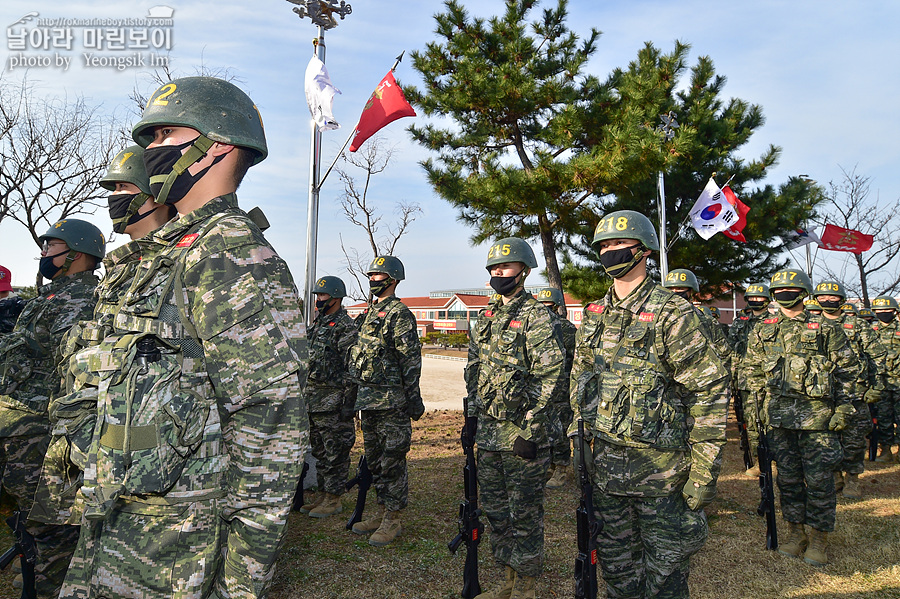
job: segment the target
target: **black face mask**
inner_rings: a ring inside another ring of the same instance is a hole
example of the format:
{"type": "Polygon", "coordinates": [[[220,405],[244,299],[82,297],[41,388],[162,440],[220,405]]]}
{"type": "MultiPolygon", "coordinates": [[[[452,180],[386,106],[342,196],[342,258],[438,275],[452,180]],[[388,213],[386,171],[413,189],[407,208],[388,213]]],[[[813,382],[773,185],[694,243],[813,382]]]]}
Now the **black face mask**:
{"type": "Polygon", "coordinates": [[[644,250],[642,249],[633,255],[631,249],[642,248],[642,244],[638,243],[635,245],[615,250],[611,250],[600,254],[599,259],[604,268],[609,275],[614,278],[619,278],[631,271],[644,256],[644,250]]]}
{"type": "Polygon", "coordinates": [[[753,310],[760,310],[766,307],[768,303],[765,299],[759,298],[751,299],[746,300],[749,307],[753,310]]]}
{"type": "Polygon", "coordinates": [[[167,145],[144,149],[143,159],[146,171],[151,180],[150,187],[153,195],[158,203],[174,204],[183,199],[190,190],[206,173],[210,168],[224,158],[224,154],[216,157],[210,165],[193,176],[186,170],[176,177],[168,193],[163,193],[163,188],[165,184],[164,178],[173,172],[173,167],[182,157],[182,150],[192,145],[199,137],[177,145],[167,145]]]}
{"type": "Polygon", "coordinates": [[[887,323],[891,322],[894,318],[894,311],[880,311],[875,313],[875,317],[883,323],[887,323]]]}
{"type": "Polygon", "coordinates": [[[327,299],[325,300],[316,300],[315,305],[316,309],[321,312],[329,302],[331,300],[327,299]]]}
{"type": "Polygon", "coordinates": [[[520,273],[510,277],[502,277],[492,276],[490,280],[490,285],[494,290],[494,291],[503,296],[508,296],[515,290],[518,285],[517,279],[520,273]]]}
{"type": "Polygon", "coordinates": [[[777,303],[781,306],[789,309],[794,306],[805,297],[806,293],[803,291],[789,291],[780,289],[773,292],[772,294],[777,303]]]}
{"type": "Polygon", "coordinates": [[[388,278],[380,281],[369,280],[370,290],[372,295],[377,297],[381,297],[384,292],[388,289],[393,282],[392,278],[388,278]]]}
{"type": "Polygon", "coordinates": [[[682,291],[676,292],[672,292],[676,295],[684,299],[689,301],[690,290],[687,289],[682,291]]]}
{"type": "Polygon", "coordinates": [[[823,310],[830,313],[840,310],[841,305],[841,301],[830,301],[818,300],[819,305],[822,306],[823,310]]]}
{"type": "Polygon", "coordinates": [[[57,257],[64,255],[71,251],[68,249],[55,255],[44,256],[40,258],[39,267],[39,272],[45,279],[52,280],[62,267],[53,264],[53,260],[57,257]]]}
{"type": "Polygon", "coordinates": [[[127,227],[145,218],[154,212],[159,206],[143,214],[138,213],[139,208],[151,197],[149,194],[141,193],[135,194],[112,194],[107,197],[108,201],[108,208],[110,217],[113,222],[113,229],[115,233],[124,234],[127,227]]]}

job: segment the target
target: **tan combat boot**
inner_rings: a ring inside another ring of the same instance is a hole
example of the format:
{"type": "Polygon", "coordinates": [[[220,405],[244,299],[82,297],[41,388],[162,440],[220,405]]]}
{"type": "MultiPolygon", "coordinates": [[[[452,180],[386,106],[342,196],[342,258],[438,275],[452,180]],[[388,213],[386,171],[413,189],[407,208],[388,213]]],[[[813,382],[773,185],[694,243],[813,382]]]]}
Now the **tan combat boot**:
{"type": "Polygon", "coordinates": [[[833,473],[834,479],[835,492],[839,493],[843,490],[845,483],[843,475],[841,471],[836,471],[833,473]]]}
{"type": "Polygon", "coordinates": [[[754,466],[744,471],[745,476],[753,478],[758,478],[761,474],[761,472],[758,465],[754,465],[754,466]]]}
{"type": "Polygon", "coordinates": [[[371,533],[377,530],[380,526],[383,519],[384,507],[385,506],[379,505],[375,513],[369,518],[356,523],[352,526],[352,532],[362,535],[371,533]]]}
{"type": "Polygon", "coordinates": [[[843,497],[850,499],[861,499],[861,491],[859,483],[859,475],[857,474],[847,473],[846,480],[843,489],[843,497]]]}
{"type": "Polygon", "coordinates": [[[324,518],[332,515],[341,513],[342,509],[341,496],[336,494],[326,493],[323,500],[319,504],[309,511],[308,516],[316,518],[324,518]]]}
{"type": "Polygon", "coordinates": [[[546,488],[552,489],[561,488],[569,478],[569,466],[565,465],[556,465],[554,469],[552,477],[546,482],[546,488]]]}
{"type": "Polygon", "coordinates": [[[379,527],[370,537],[368,541],[369,544],[377,547],[386,546],[396,538],[402,534],[401,514],[403,510],[393,511],[386,510],[382,521],[379,527]]]}
{"type": "Polygon", "coordinates": [[[892,461],[893,459],[891,451],[891,446],[884,444],[880,444],[880,451],[875,461],[877,462],[888,463],[892,461]]]}
{"type": "Polygon", "coordinates": [[[475,597],[475,599],[510,599],[516,579],[516,574],[515,570],[508,566],[506,566],[506,576],[504,581],[492,590],[480,594],[475,597]]]}
{"type": "Polygon", "coordinates": [[[309,503],[304,502],[304,505],[298,510],[300,513],[307,514],[322,502],[325,496],[324,492],[314,492],[311,499],[309,503]]]}
{"type": "Polygon", "coordinates": [[[535,577],[518,575],[516,578],[514,587],[510,599],[535,599],[535,577]]]}
{"type": "Polygon", "coordinates": [[[827,539],[828,533],[811,528],[809,538],[809,545],[804,554],[803,558],[806,563],[816,566],[823,566],[828,563],[827,550],[827,539]]]}
{"type": "Polygon", "coordinates": [[[900,446],[898,446],[898,453],[894,454],[892,454],[892,458],[895,463],[900,463],[900,446]]]}
{"type": "Polygon", "coordinates": [[[777,549],[779,553],[792,557],[800,557],[807,548],[808,542],[805,530],[803,524],[799,523],[787,522],[788,526],[788,533],[786,541],[779,544],[777,549]]]}

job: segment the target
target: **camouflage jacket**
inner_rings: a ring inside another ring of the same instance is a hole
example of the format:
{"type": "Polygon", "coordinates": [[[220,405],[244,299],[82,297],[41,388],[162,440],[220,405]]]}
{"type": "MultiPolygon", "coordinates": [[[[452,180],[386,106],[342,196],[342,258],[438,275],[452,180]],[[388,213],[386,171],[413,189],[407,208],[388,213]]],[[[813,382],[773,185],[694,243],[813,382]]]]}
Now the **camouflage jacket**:
{"type": "Polygon", "coordinates": [[[704,313],[698,309],[697,312],[703,329],[714,350],[728,370],[731,371],[732,361],[732,350],[727,338],[727,332],[719,322],[715,318],[704,313]]]}
{"type": "Polygon", "coordinates": [[[842,314],[835,320],[824,318],[839,327],[847,337],[852,349],[859,359],[859,371],[855,384],[850,386],[852,400],[862,400],[867,389],[885,390],[885,384],[887,351],[880,341],[877,334],[868,323],[854,314],[842,314]]]}
{"type": "Polygon", "coordinates": [[[595,483],[609,494],[637,496],[662,496],[681,489],[689,477],[700,484],[713,484],[720,472],[729,396],[730,375],[708,339],[695,309],[691,304],[647,278],[624,299],[618,299],[612,287],[605,298],[586,307],[576,343],[576,352],[571,381],[571,398],[574,417],[568,436],[576,435],[578,418],[584,419],[586,430],[601,447],[594,449],[596,468],[595,483]]]}
{"type": "Polygon", "coordinates": [[[422,401],[419,385],[422,364],[421,343],[413,314],[394,294],[370,305],[366,313],[357,317],[359,334],[357,342],[350,351],[350,366],[352,375],[358,385],[356,410],[376,410],[393,409],[406,410],[413,406],[421,405],[422,401]]]}
{"type": "Polygon", "coordinates": [[[781,314],[764,319],[753,331],[750,337],[745,361],[752,374],[750,380],[751,391],[766,392],[768,422],[770,426],[796,430],[827,430],[829,421],[837,406],[848,404],[859,372],[859,362],[842,330],[835,325],[824,323],[821,317],[803,312],[793,319],[781,314]]]}
{"type": "Polygon", "coordinates": [[[886,324],[876,320],[872,326],[886,352],[884,361],[885,381],[886,388],[893,391],[900,390],[900,321],[896,316],[893,320],[886,324]]]}
{"type": "Polygon", "coordinates": [[[309,413],[341,410],[346,402],[356,402],[356,383],[350,375],[348,366],[350,349],[356,343],[358,334],[356,324],[342,306],[338,311],[330,315],[320,314],[309,328],[309,368],[304,392],[309,413]]]}
{"type": "MultiPolygon", "coordinates": [[[[196,448],[189,456],[179,478],[162,499],[169,504],[217,497],[224,528],[222,542],[223,563],[217,568],[216,593],[236,599],[255,598],[271,579],[303,459],[302,448],[308,444],[308,423],[300,383],[305,380],[306,332],[296,288],[287,265],[275,252],[254,222],[238,207],[234,193],[219,197],[156,230],[150,237],[161,249],[150,259],[141,260],[114,323],[117,334],[151,332],[167,346],[179,349],[177,389],[188,391],[198,405],[194,406],[201,432],[196,448]]],[[[124,498],[131,512],[152,513],[161,498],[134,496],[124,498]]],[[[196,428],[192,421],[182,426],[196,428]]]]}
{"type": "Polygon", "coordinates": [[[736,388],[745,391],[750,389],[748,381],[747,367],[744,361],[747,351],[749,338],[753,330],[764,318],[769,316],[767,312],[759,316],[752,314],[740,316],[734,321],[729,329],[727,338],[728,344],[732,351],[732,366],[736,388]]]}
{"type": "Polygon", "coordinates": [[[57,368],[61,360],[60,343],[67,330],[80,320],[89,318],[94,306],[94,292],[99,279],[91,272],[84,272],[60,277],[41,287],[36,298],[28,302],[20,315],[13,332],[0,339],[0,406],[22,409],[46,416],[49,399],[60,392],[60,379],[57,368]]]}
{"type": "Polygon", "coordinates": [[[567,319],[559,315],[554,308],[549,312],[559,327],[565,355],[564,372],[564,378],[556,394],[553,399],[553,403],[569,403],[569,380],[574,359],[575,343],[577,331],[577,327],[567,319]]]}
{"type": "Polygon", "coordinates": [[[470,331],[470,338],[465,376],[469,414],[478,417],[476,441],[480,449],[491,451],[512,451],[516,437],[520,436],[542,447],[549,447],[548,414],[554,395],[558,394],[565,377],[565,354],[560,327],[545,306],[521,289],[505,306],[499,296],[480,312],[470,331]]]}
{"type": "Polygon", "coordinates": [[[0,336],[11,333],[14,328],[19,315],[25,307],[26,302],[21,298],[17,296],[13,296],[0,300],[0,336]]]}

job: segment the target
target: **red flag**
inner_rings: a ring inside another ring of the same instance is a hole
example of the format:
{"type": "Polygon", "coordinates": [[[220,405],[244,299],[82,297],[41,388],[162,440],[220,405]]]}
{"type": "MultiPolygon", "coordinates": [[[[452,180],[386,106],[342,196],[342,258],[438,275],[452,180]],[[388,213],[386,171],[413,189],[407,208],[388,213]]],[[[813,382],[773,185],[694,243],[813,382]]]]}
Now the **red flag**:
{"type": "Polygon", "coordinates": [[[825,249],[835,251],[846,251],[858,254],[868,250],[872,247],[874,239],[873,235],[868,235],[852,229],[846,229],[829,224],[826,224],[825,229],[821,237],[821,246],[825,249]]]}
{"type": "Polygon", "coordinates": [[[735,241],[746,242],[746,239],[742,232],[747,223],[746,216],[750,209],[747,205],[740,201],[727,184],[722,190],[726,198],[735,209],[739,217],[739,221],[722,233],[735,241]]]}
{"type": "Polygon", "coordinates": [[[402,91],[397,84],[392,71],[389,71],[372,94],[366,104],[356,127],[356,133],[349,150],[354,153],[369,137],[388,124],[400,118],[407,116],[416,116],[415,112],[404,96],[402,91]]]}

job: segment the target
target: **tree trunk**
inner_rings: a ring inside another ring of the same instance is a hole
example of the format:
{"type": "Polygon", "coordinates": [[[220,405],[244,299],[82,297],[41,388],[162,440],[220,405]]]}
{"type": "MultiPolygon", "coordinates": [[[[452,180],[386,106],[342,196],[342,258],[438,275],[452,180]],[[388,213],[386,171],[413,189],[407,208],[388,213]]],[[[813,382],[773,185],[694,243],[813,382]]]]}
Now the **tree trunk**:
{"type": "Polygon", "coordinates": [[[862,296],[863,303],[865,308],[870,308],[870,301],[868,295],[868,291],[866,274],[861,254],[854,254],[855,259],[859,270],[862,296]]]}
{"type": "Polygon", "coordinates": [[[541,214],[538,218],[540,231],[540,235],[545,262],[547,279],[549,286],[557,289],[562,290],[562,283],[560,271],[555,249],[555,242],[553,235],[552,228],[546,214],[541,214]]]}

